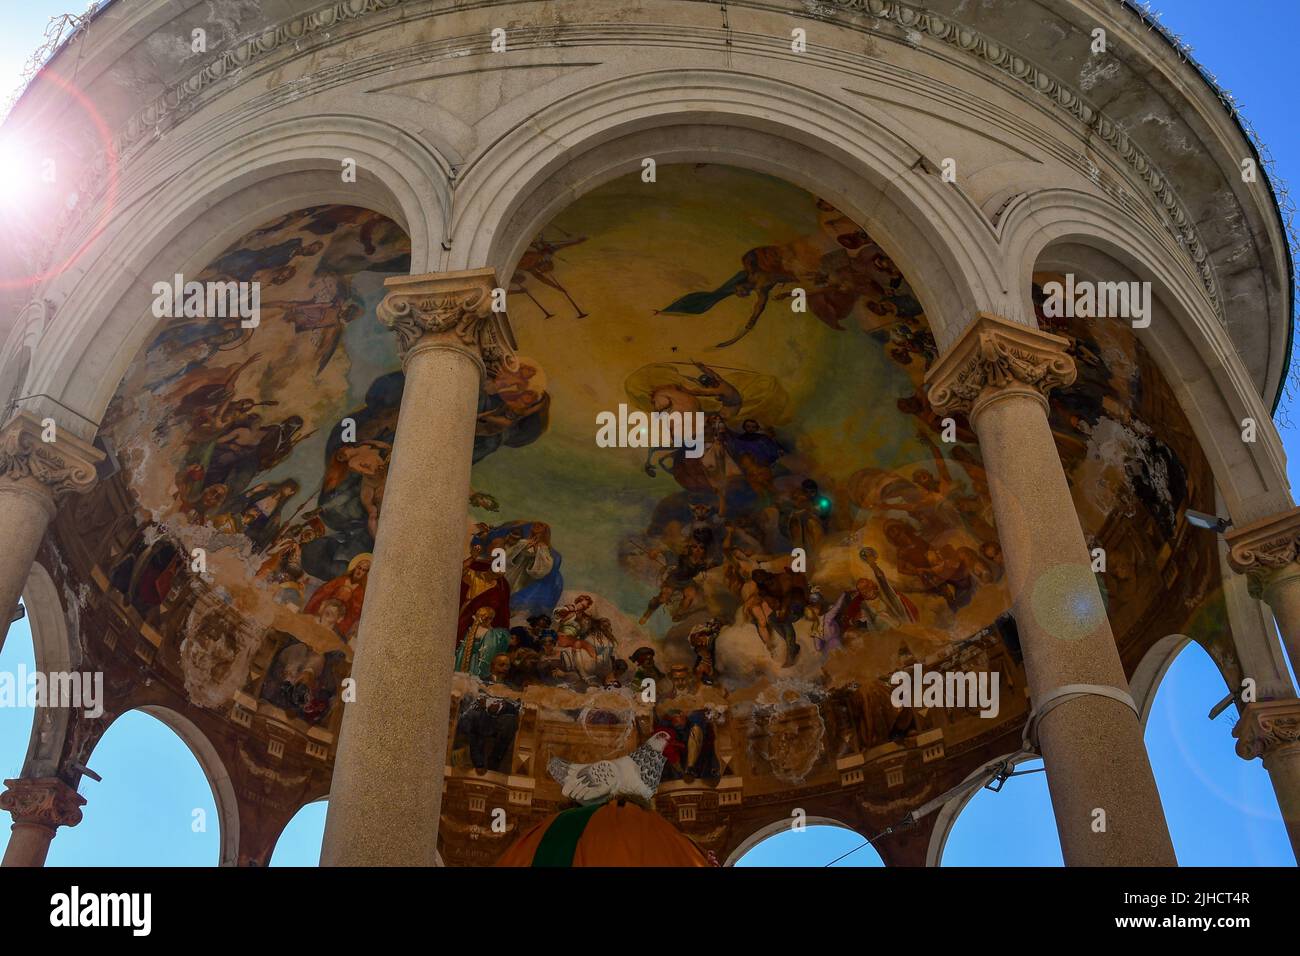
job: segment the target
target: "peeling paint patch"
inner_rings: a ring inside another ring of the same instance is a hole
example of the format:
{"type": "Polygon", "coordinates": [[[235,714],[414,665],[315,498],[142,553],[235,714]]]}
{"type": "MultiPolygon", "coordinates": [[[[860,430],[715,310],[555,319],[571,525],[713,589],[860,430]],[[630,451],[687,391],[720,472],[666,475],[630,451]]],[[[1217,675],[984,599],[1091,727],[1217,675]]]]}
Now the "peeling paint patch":
{"type": "Polygon", "coordinates": [[[1090,91],[1102,82],[1112,79],[1119,75],[1120,69],[1118,61],[1112,58],[1102,60],[1092,60],[1083,66],[1079,74],[1079,85],[1085,91],[1090,91]]]}
{"type": "Polygon", "coordinates": [[[208,11],[206,22],[219,28],[220,34],[220,42],[225,43],[231,42],[240,36],[242,23],[246,18],[262,16],[260,0],[206,0],[208,11]]]}
{"type": "Polygon", "coordinates": [[[1059,40],[1066,40],[1069,36],[1069,32],[1064,27],[1054,22],[1048,21],[1043,24],[1045,28],[1055,34],[1059,40]]]}
{"type": "Polygon", "coordinates": [[[820,19],[830,19],[835,15],[837,8],[832,5],[821,0],[802,0],[802,5],[806,14],[810,17],[820,19]]]}
{"type": "Polygon", "coordinates": [[[1144,124],[1155,124],[1160,131],[1161,137],[1168,149],[1184,153],[1198,152],[1197,147],[1188,141],[1185,131],[1181,131],[1181,127],[1177,125],[1172,117],[1149,112],[1140,120],[1144,124]]]}

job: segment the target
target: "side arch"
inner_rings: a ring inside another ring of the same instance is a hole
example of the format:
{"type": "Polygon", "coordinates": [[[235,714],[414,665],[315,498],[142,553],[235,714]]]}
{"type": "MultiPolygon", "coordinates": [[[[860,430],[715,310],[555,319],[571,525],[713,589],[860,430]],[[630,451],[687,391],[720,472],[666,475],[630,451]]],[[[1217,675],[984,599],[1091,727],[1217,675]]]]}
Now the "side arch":
{"type": "Polygon", "coordinates": [[[1184,634],[1170,634],[1154,643],[1143,656],[1129,681],[1130,692],[1139,709],[1140,728],[1144,731],[1159,687],[1173,662],[1192,640],[1184,634]]]}
{"type": "MultiPolygon", "coordinates": [[[[284,832],[303,809],[314,804],[321,803],[328,804],[330,795],[326,794],[314,798],[301,805],[288,820],[277,836],[266,857],[268,866],[273,859],[275,851],[284,832]]],[[[439,850],[435,850],[434,867],[442,867],[446,865],[439,850]]],[[[323,823],[322,825],[322,838],[323,836],[323,823]]]]}
{"type": "MultiPolygon", "coordinates": [[[[964,793],[949,800],[936,812],[926,853],[925,866],[930,867],[941,866],[944,849],[961,813],[975,796],[981,791],[982,787],[973,787],[964,793]]],[[[985,772],[987,767],[1013,755],[1006,754],[975,769],[963,782],[971,781],[985,772]]],[[[1025,755],[1011,763],[1013,768],[1025,762],[1041,759],[1038,755],[1025,755]]]]}
{"type": "MultiPolygon", "coordinates": [[[[124,193],[114,227],[99,237],[78,277],[62,276],[51,288],[66,282],[68,292],[58,306],[58,316],[36,350],[28,393],[46,393],[90,419],[99,420],[126,369],[151,330],[152,281],[201,269],[234,240],[281,214],[314,205],[334,203],[365,207],[393,219],[411,237],[413,270],[421,271],[431,248],[440,244],[450,189],[444,163],[417,140],[393,126],[354,116],[324,116],[283,120],[225,146],[205,160],[176,172],[163,189],[155,185],[124,193]],[[341,158],[357,159],[357,182],[342,182],[341,158]]],[[[38,400],[27,407],[49,414],[84,437],[88,424],[38,400]]]]}
{"type": "Polygon", "coordinates": [[[157,719],[174,732],[188,747],[202,769],[212,790],[218,813],[220,847],[219,866],[237,866],[240,828],[238,802],[233,782],[215,747],[198,726],[179,712],[162,705],[145,705],[135,709],[157,719]]]}
{"type": "MultiPolygon", "coordinates": [[[[759,827],[738,844],[731,852],[724,863],[724,867],[733,867],[748,852],[767,839],[790,829],[792,821],[788,816],[759,827]]],[[[858,832],[855,828],[835,818],[820,816],[811,816],[806,818],[805,825],[810,827],[815,826],[825,826],[847,830],[854,833],[858,832]]]]}
{"type": "Polygon", "coordinates": [[[1017,203],[1008,213],[1003,232],[1008,281],[1016,288],[1024,314],[1032,316],[1031,279],[1036,269],[1076,265],[1083,269],[1127,270],[1133,279],[1152,282],[1154,299],[1158,304],[1157,319],[1149,328],[1134,330],[1138,341],[1148,350],[1174,392],[1209,462],[1232,518],[1240,525],[1292,507],[1280,438],[1273,427],[1261,427],[1259,440],[1250,444],[1239,440],[1241,421],[1248,416],[1263,424],[1272,420],[1267,403],[1245,368],[1225,328],[1215,316],[1190,275],[1171,254],[1162,254],[1159,242],[1108,201],[1073,189],[1043,190],[1017,203]]]}
{"type": "MultiPolygon", "coordinates": [[[[23,590],[23,602],[26,607],[33,645],[36,671],[43,673],[71,671],[80,664],[80,647],[67,619],[57,588],[46,569],[39,563],[34,563],[23,590]]],[[[32,729],[22,771],[24,777],[52,777],[57,775],[71,713],[68,708],[41,706],[34,709],[32,729]]]]}

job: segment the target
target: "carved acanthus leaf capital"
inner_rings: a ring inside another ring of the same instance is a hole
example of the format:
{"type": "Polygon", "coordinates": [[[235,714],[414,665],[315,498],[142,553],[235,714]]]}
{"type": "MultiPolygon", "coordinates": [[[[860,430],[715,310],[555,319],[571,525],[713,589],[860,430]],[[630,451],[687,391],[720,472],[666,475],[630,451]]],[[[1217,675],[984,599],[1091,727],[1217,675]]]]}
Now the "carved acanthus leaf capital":
{"type": "Polygon", "coordinates": [[[1263,592],[1270,577],[1296,563],[1300,555],[1300,508],[1294,508],[1287,511],[1230,531],[1224,536],[1229,549],[1228,562],[1233,571],[1251,576],[1251,592],[1263,592]]]}
{"type": "Polygon", "coordinates": [[[1076,376],[1075,362],[1067,352],[1068,340],[988,313],[981,313],[927,375],[929,400],[937,413],[967,412],[973,419],[983,405],[997,395],[1011,389],[1029,390],[1043,397],[1055,386],[1072,384],[1076,376]]]}
{"type": "Polygon", "coordinates": [[[505,313],[493,311],[493,292],[497,287],[493,269],[389,278],[386,283],[389,292],[377,310],[379,321],[396,333],[404,360],[418,344],[458,350],[470,356],[490,375],[503,368],[516,369],[515,341],[505,313]]]}
{"type": "Polygon", "coordinates": [[[1300,747],[1300,700],[1293,698],[1286,699],[1252,702],[1246,706],[1238,723],[1233,730],[1233,736],[1237,738],[1236,751],[1242,759],[1266,758],[1283,748],[1300,747]]]}
{"type": "Polygon", "coordinates": [[[0,794],[0,810],[8,811],[16,824],[24,824],[45,826],[52,830],[60,826],[74,826],[82,820],[82,807],[87,801],[59,777],[45,778],[25,778],[4,780],[6,790],[0,794]]]}
{"type": "Polygon", "coordinates": [[[25,412],[20,412],[0,430],[0,484],[18,485],[57,498],[69,492],[85,492],[95,484],[97,463],[104,458],[104,453],[62,428],[53,428],[53,441],[44,440],[51,434],[38,419],[25,412]]]}

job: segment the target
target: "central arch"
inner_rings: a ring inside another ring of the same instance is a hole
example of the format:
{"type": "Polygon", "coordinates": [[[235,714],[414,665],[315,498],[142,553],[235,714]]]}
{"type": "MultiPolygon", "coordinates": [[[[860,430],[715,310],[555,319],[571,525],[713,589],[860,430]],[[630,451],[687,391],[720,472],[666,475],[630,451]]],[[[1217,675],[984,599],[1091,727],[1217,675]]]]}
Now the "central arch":
{"type": "Polygon", "coordinates": [[[532,236],[571,202],[605,182],[642,168],[643,159],[654,158],[658,164],[703,162],[736,166],[781,178],[826,199],[873,234],[906,275],[924,289],[923,301],[941,345],[951,341],[977,311],[1003,311],[1013,305],[1002,290],[988,284],[1000,274],[992,229],[963,191],[926,172],[926,158],[913,146],[892,133],[885,118],[864,111],[850,117],[810,90],[727,71],[664,71],[617,79],[559,100],[528,121],[517,124],[468,165],[460,181],[446,270],[489,264],[506,277],[532,236]]]}

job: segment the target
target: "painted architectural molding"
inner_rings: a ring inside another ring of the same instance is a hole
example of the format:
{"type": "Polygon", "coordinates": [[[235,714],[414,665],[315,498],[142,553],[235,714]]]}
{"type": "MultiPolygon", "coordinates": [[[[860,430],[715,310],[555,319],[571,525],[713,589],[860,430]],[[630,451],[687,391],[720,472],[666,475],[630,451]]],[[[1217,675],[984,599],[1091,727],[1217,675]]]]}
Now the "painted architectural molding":
{"type": "Polygon", "coordinates": [[[502,369],[518,368],[514,340],[505,313],[493,311],[493,293],[497,286],[493,269],[389,278],[385,285],[392,290],[377,309],[379,321],[396,333],[404,363],[421,348],[450,348],[467,354],[489,374],[494,375],[502,369]]]}
{"type": "Polygon", "coordinates": [[[1016,389],[1034,394],[1046,403],[1045,395],[1054,387],[1073,384],[1076,376],[1075,363],[1066,351],[1068,343],[1064,338],[987,313],[981,313],[927,376],[929,401],[938,413],[964,412],[974,419],[985,404],[1008,389],[1016,389]]]}

